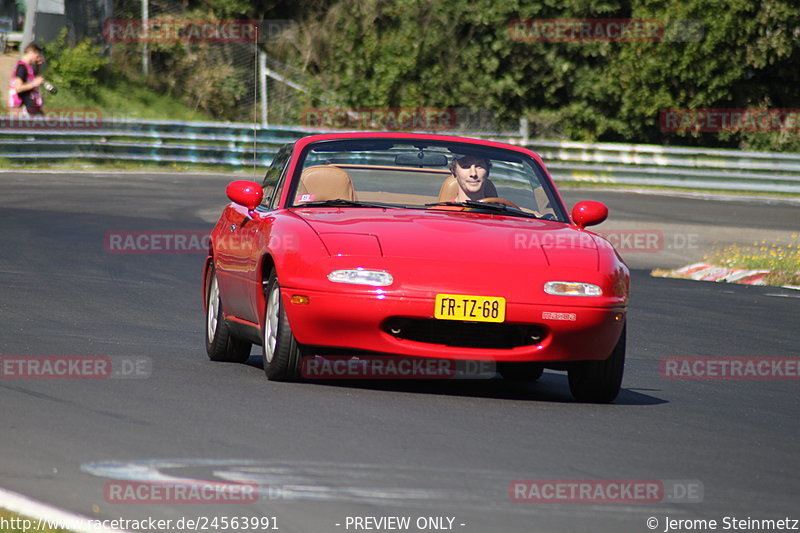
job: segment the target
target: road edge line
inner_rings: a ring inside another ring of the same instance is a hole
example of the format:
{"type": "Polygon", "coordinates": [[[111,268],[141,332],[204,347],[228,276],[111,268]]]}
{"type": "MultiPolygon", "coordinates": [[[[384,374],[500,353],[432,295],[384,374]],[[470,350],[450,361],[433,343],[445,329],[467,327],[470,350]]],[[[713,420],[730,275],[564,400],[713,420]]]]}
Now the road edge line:
{"type": "Polygon", "coordinates": [[[65,528],[69,531],[79,533],[129,533],[128,531],[110,528],[100,525],[94,526],[89,523],[104,519],[91,518],[56,507],[4,488],[0,487],[0,508],[19,514],[32,519],[64,524],[75,524],[75,527],[65,528]]]}

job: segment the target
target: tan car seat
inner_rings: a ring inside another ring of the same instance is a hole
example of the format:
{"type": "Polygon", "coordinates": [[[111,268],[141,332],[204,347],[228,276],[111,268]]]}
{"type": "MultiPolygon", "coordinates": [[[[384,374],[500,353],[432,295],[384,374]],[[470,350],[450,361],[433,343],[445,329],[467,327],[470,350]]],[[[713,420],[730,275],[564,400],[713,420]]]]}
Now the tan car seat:
{"type": "Polygon", "coordinates": [[[296,194],[296,203],[301,203],[305,201],[322,201],[339,199],[350,200],[357,200],[351,178],[345,170],[333,165],[316,165],[303,170],[296,194]],[[303,199],[304,194],[308,197],[303,199]]]}

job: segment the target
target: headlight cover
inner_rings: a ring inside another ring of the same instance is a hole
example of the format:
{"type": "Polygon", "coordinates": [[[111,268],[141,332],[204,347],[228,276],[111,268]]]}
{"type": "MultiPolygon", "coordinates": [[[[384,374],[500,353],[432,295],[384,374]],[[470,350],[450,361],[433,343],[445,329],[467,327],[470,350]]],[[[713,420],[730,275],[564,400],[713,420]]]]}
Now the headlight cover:
{"type": "Polygon", "coordinates": [[[339,283],[346,283],[379,287],[390,286],[393,282],[393,277],[387,272],[379,270],[368,270],[361,268],[355,269],[345,269],[333,271],[327,275],[329,281],[339,283]]]}
{"type": "Polygon", "coordinates": [[[589,283],[566,281],[549,281],[544,284],[544,291],[548,294],[554,295],[569,296],[592,297],[602,296],[602,289],[597,285],[589,283]]]}

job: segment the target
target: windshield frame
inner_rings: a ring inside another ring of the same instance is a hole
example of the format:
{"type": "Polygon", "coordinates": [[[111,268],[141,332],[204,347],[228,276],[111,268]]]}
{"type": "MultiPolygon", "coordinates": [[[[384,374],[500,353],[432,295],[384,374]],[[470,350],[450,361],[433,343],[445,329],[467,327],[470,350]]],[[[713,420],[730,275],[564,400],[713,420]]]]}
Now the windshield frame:
{"type": "MultiPolygon", "coordinates": [[[[342,147],[357,146],[389,149],[399,145],[404,146],[412,146],[421,150],[432,148],[447,150],[448,154],[484,154],[494,161],[504,161],[522,164],[528,168],[545,192],[556,221],[571,224],[571,220],[551,177],[537,157],[532,157],[530,151],[509,145],[502,146],[490,141],[484,143],[467,138],[417,135],[401,136],[329,136],[310,142],[301,148],[296,160],[287,193],[285,202],[286,208],[292,209],[303,208],[305,203],[294,201],[302,172],[311,153],[326,153],[319,147],[329,144],[333,149],[337,145],[342,147]]],[[[393,203],[397,207],[426,210],[430,208],[424,205],[393,203]]],[[[486,209],[485,213],[489,215],[514,216],[520,215],[486,209]]],[[[533,184],[529,176],[526,187],[533,196],[533,184]]],[[[348,151],[331,149],[330,153],[348,151]]],[[[308,206],[310,210],[321,206],[308,206]]],[[[417,168],[409,165],[409,171],[417,168]]],[[[344,208],[358,206],[339,206],[344,208]]],[[[364,203],[378,203],[368,201],[364,203]]]]}

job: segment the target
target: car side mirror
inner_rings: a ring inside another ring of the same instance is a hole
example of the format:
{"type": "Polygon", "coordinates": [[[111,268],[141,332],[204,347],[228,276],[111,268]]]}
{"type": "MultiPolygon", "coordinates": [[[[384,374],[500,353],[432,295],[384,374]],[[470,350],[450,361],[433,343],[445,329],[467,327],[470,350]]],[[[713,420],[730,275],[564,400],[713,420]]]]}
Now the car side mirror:
{"type": "Polygon", "coordinates": [[[572,212],[572,221],[581,229],[590,226],[599,224],[608,218],[608,209],[603,203],[595,201],[581,201],[574,205],[572,212]]]}
{"type": "Polygon", "coordinates": [[[226,189],[226,193],[230,201],[247,208],[250,213],[261,203],[263,196],[263,190],[260,185],[254,182],[246,180],[239,180],[229,183],[226,189]]]}

